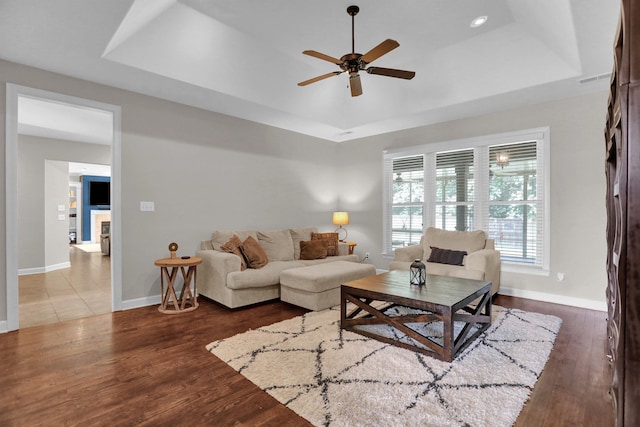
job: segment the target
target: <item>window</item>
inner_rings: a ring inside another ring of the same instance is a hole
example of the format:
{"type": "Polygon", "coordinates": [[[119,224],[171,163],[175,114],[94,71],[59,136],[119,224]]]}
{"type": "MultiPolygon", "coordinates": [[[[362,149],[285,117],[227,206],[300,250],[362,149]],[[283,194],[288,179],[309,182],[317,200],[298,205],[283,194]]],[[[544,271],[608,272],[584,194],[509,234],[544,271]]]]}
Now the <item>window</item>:
{"type": "Polygon", "coordinates": [[[424,183],[423,156],[393,159],[393,173],[391,215],[391,244],[393,249],[404,246],[419,243],[423,230],[424,183]]]}
{"type": "Polygon", "coordinates": [[[542,248],[538,241],[538,228],[545,226],[540,220],[543,215],[538,215],[537,168],[537,150],[535,141],[523,143],[489,147],[489,153],[490,171],[489,176],[489,192],[488,213],[489,221],[487,230],[489,237],[495,240],[496,249],[501,251],[502,260],[530,264],[535,264],[537,259],[542,256],[542,248]]]}
{"type": "Polygon", "coordinates": [[[385,189],[384,237],[385,251],[390,257],[396,248],[418,243],[424,228],[431,226],[449,230],[485,230],[500,251],[504,270],[524,268],[545,273],[548,269],[549,225],[548,205],[549,191],[545,184],[548,165],[548,129],[544,128],[510,134],[495,135],[479,138],[431,144],[385,153],[384,162],[386,184],[385,189]]]}
{"type": "Polygon", "coordinates": [[[460,151],[436,153],[436,168],[435,227],[447,230],[457,230],[464,231],[473,229],[474,195],[474,150],[461,150],[460,151]]]}

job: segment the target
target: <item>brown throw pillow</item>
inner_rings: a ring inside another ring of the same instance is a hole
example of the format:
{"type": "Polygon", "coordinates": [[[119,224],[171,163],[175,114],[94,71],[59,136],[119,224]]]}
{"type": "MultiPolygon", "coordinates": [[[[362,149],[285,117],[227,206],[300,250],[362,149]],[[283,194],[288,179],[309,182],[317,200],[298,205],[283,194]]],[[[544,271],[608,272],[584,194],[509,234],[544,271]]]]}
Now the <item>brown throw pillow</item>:
{"type": "Polygon", "coordinates": [[[236,234],[233,234],[231,238],[223,245],[219,248],[224,252],[231,253],[240,257],[241,263],[241,271],[247,269],[247,264],[245,259],[241,251],[242,242],[236,234]]]}
{"type": "Polygon", "coordinates": [[[317,233],[313,232],[311,235],[311,240],[328,240],[327,252],[327,256],[338,256],[338,233],[331,232],[325,233],[317,233]]]}
{"type": "Polygon", "coordinates": [[[430,246],[431,250],[431,253],[427,261],[428,262],[440,263],[444,264],[455,265],[463,265],[463,258],[467,255],[467,251],[460,251],[444,249],[438,248],[439,247],[430,246]]]}
{"type": "Polygon", "coordinates": [[[327,257],[327,252],[329,241],[326,239],[319,239],[321,240],[300,241],[300,258],[298,259],[306,260],[323,259],[327,257]]]}
{"type": "Polygon", "coordinates": [[[269,260],[264,250],[257,241],[257,240],[250,236],[242,243],[240,249],[246,261],[248,268],[258,269],[263,267],[268,264],[269,260]]]}

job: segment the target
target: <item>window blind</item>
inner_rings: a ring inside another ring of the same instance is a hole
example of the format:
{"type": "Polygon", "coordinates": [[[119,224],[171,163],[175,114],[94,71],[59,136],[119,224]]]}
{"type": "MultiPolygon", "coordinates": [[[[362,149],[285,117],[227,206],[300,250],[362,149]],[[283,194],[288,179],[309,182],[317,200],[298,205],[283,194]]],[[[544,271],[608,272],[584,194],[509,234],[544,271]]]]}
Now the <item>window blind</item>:
{"type": "Polygon", "coordinates": [[[538,145],[536,141],[525,141],[527,142],[489,146],[489,178],[486,229],[490,238],[495,240],[496,249],[500,250],[502,260],[541,266],[543,257],[544,215],[542,187],[538,186],[538,145]]]}
{"type": "Polygon", "coordinates": [[[474,209],[473,202],[475,198],[474,189],[474,149],[436,153],[435,196],[435,226],[442,229],[463,231],[474,229],[474,209]]]}

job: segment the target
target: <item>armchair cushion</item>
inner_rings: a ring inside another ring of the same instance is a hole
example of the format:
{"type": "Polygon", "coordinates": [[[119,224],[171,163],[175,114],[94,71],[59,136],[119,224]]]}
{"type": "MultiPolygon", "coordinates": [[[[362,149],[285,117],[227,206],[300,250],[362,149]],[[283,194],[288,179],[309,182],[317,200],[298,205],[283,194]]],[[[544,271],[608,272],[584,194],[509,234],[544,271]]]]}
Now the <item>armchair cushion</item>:
{"type": "Polygon", "coordinates": [[[441,248],[460,251],[465,251],[469,254],[484,248],[486,243],[486,234],[483,230],[467,231],[454,231],[438,229],[430,226],[425,232],[423,241],[424,249],[424,259],[429,259],[431,252],[431,246],[441,248]]]}

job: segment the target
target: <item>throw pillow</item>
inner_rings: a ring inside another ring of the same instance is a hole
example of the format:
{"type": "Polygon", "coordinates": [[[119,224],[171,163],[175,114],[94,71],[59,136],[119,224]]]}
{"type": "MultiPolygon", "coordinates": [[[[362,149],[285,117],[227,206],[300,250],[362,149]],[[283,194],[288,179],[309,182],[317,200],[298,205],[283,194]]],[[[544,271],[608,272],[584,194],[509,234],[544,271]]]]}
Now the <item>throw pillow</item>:
{"type": "Polygon", "coordinates": [[[431,253],[427,261],[427,262],[431,262],[444,264],[455,265],[463,265],[463,258],[467,255],[467,251],[460,251],[445,249],[437,248],[439,247],[430,246],[431,250],[431,253]]]}
{"type": "Polygon", "coordinates": [[[248,236],[252,236],[255,239],[257,239],[257,232],[254,230],[214,230],[212,234],[211,244],[214,250],[221,251],[221,246],[227,242],[231,238],[233,234],[236,234],[241,241],[244,241],[248,236]]]}
{"type": "Polygon", "coordinates": [[[300,259],[300,241],[307,241],[311,240],[311,232],[317,232],[317,227],[299,227],[289,229],[292,238],[294,250],[294,260],[300,259]]]}
{"type": "Polygon", "coordinates": [[[317,233],[313,232],[315,233],[311,233],[311,240],[327,240],[328,242],[327,252],[327,256],[338,256],[338,233],[333,232],[323,233],[317,233]]]}
{"type": "Polygon", "coordinates": [[[245,259],[241,251],[242,242],[236,234],[232,234],[234,235],[223,245],[219,248],[224,252],[231,253],[240,257],[241,263],[241,272],[247,268],[247,264],[245,259]]]}
{"type": "Polygon", "coordinates": [[[258,269],[263,267],[268,264],[269,260],[265,252],[256,239],[249,235],[240,248],[241,251],[246,260],[247,266],[249,268],[258,269]]]}
{"type": "Polygon", "coordinates": [[[327,252],[329,240],[325,239],[319,239],[321,240],[300,241],[300,260],[306,260],[323,259],[327,257],[327,252]]]}

